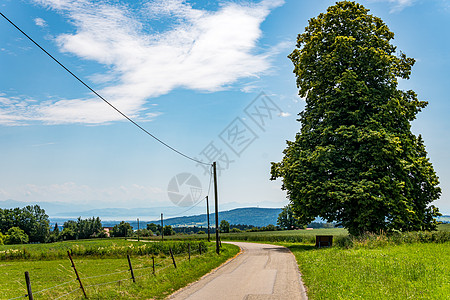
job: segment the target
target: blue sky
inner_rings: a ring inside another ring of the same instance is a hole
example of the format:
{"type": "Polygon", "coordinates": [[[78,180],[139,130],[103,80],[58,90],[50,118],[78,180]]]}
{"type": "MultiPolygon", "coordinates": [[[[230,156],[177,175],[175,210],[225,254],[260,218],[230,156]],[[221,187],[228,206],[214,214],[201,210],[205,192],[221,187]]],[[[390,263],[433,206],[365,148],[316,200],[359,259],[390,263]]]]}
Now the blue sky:
{"type": "MultiPolygon", "coordinates": [[[[267,0],[263,1],[140,1],[4,0],[0,6],[2,12],[99,93],[157,137],[186,154],[204,162],[214,157],[220,164],[219,189],[220,203],[228,208],[243,206],[282,207],[287,203],[280,181],[270,182],[270,162],[281,160],[286,140],[292,140],[300,127],[295,117],[305,106],[297,94],[292,64],[286,56],[294,49],[297,35],[303,31],[309,19],[325,11],[334,1],[267,0]],[[254,114],[259,108],[260,116],[254,114]]],[[[99,207],[147,207],[174,206],[168,196],[168,182],[178,174],[188,172],[200,179],[203,195],[207,194],[210,177],[207,170],[169,150],[136,128],[89,91],[46,56],[3,19],[0,20],[0,201],[10,199],[30,203],[41,201],[67,204],[75,211],[99,207]]],[[[400,89],[412,89],[429,104],[413,123],[413,133],[421,134],[440,180],[443,194],[435,203],[443,213],[450,214],[450,166],[448,151],[450,126],[448,92],[450,61],[450,1],[374,0],[360,2],[385,21],[395,36],[394,43],[398,49],[417,60],[410,80],[399,82],[400,89]]]]}

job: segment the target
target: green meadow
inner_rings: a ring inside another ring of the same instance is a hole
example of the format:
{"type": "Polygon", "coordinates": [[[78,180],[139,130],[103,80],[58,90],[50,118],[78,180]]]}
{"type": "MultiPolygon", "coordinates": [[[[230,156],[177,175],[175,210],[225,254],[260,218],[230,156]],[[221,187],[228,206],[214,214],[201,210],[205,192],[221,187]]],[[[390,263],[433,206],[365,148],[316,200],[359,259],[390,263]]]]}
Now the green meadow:
{"type": "MultiPolygon", "coordinates": [[[[30,272],[32,288],[36,299],[83,299],[82,294],[67,255],[67,251],[71,252],[89,299],[163,299],[178,289],[196,280],[238,253],[238,247],[224,243],[219,257],[215,252],[215,243],[206,241],[207,234],[166,236],[164,243],[155,238],[145,242],[129,241],[122,239],[85,240],[47,244],[35,244],[8,246],[0,246],[0,271],[3,279],[0,283],[0,299],[8,299],[26,295],[24,271],[30,272]],[[132,282],[126,254],[130,255],[136,281],[132,282]],[[168,248],[174,251],[177,269],[173,265],[168,248]],[[191,248],[191,260],[188,259],[189,244],[191,248]],[[155,271],[153,275],[153,256],[155,260],[155,271]]],[[[368,235],[357,238],[350,237],[345,229],[338,228],[328,229],[231,233],[221,234],[221,240],[228,240],[271,243],[287,246],[296,257],[310,299],[448,299],[450,292],[450,224],[441,224],[437,232],[421,232],[368,235]],[[333,247],[318,249],[314,247],[315,235],[333,235],[333,247]]]]}
{"type": "MultiPolygon", "coordinates": [[[[186,242],[147,243],[114,240],[65,242],[50,244],[26,245],[18,246],[20,252],[26,251],[33,259],[26,259],[19,257],[7,257],[0,260],[0,272],[3,278],[0,282],[0,299],[8,299],[23,296],[27,293],[25,283],[24,272],[29,271],[33,294],[36,299],[82,299],[83,295],[67,254],[67,250],[78,249],[74,251],[73,259],[87,295],[91,299],[162,299],[191,282],[195,281],[239,252],[238,246],[223,244],[220,255],[215,254],[215,243],[191,242],[191,257],[190,261],[188,251],[182,251],[186,242]],[[176,249],[175,260],[178,268],[174,267],[171,256],[164,250],[169,247],[176,249]],[[135,278],[135,282],[132,281],[126,254],[130,255],[135,278]],[[45,259],[37,259],[46,251],[53,253],[45,259]],[[111,258],[101,248],[109,249],[112,253],[111,258]],[[148,248],[155,252],[146,251],[139,253],[139,249],[148,248]],[[155,274],[153,274],[153,257],[155,261],[155,274]],[[95,254],[93,249],[98,249],[95,254]]],[[[0,251],[14,250],[11,246],[1,246],[0,251]]]]}

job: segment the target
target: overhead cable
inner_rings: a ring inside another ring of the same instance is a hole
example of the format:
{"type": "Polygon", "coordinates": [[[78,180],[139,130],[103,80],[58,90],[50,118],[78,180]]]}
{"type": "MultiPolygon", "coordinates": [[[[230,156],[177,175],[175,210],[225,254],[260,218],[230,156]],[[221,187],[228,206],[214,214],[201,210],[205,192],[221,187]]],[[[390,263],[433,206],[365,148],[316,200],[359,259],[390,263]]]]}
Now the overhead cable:
{"type": "Polygon", "coordinates": [[[58,60],[42,47],[28,35],[2,13],[0,11],[0,15],[5,19],[26,37],[46,54],[77,80],[83,85],[112,108],[129,121],[145,133],[166,147],[180,155],[190,160],[200,164],[206,165],[210,165],[210,163],[206,163],[199,160],[191,157],[185,154],[166,143],[148,131],[133,120],[125,114],[104,98],[92,88],[76,75],[66,67],[58,60]]]}

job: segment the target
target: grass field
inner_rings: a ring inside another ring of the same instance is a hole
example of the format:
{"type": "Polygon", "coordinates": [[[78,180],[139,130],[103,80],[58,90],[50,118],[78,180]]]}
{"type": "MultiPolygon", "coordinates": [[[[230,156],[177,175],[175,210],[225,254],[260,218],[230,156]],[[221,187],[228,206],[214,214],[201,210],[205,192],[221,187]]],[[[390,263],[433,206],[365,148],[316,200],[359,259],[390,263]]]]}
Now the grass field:
{"type": "Polygon", "coordinates": [[[438,232],[428,233],[409,233],[389,235],[370,235],[357,239],[350,239],[346,230],[342,229],[323,229],[270,232],[238,233],[222,234],[222,239],[255,241],[275,243],[288,246],[296,257],[306,285],[309,299],[450,299],[450,224],[440,224],[438,232]],[[330,248],[316,249],[314,245],[316,235],[334,235],[335,245],[344,245],[330,248]]]}
{"type": "MultiPolygon", "coordinates": [[[[220,233],[220,240],[241,241],[250,241],[273,242],[289,242],[310,243],[314,243],[315,239],[315,235],[332,235],[338,237],[348,236],[347,230],[340,228],[329,228],[325,229],[304,230],[274,231],[249,232],[231,233],[220,233]]],[[[187,235],[178,235],[163,237],[167,240],[207,240],[207,234],[191,234],[187,235]]],[[[161,237],[153,237],[149,240],[161,240],[161,237]]],[[[211,233],[211,239],[215,239],[215,235],[211,233]]]]}
{"type": "Polygon", "coordinates": [[[294,254],[298,262],[310,299],[449,299],[450,291],[450,241],[442,244],[432,243],[416,243],[373,248],[346,249],[335,247],[324,249],[317,249],[313,246],[293,244],[286,244],[294,254]]]}
{"type": "Polygon", "coordinates": [[[440,224],[438,225],[438,229],[439,231],[443,231],[450,232],[450,223],[445,223],[447,224],[440,224]]]}
{"type": "MultiPolygon", "coordinates": [[[[155,257],[155,264],[156,274],[152,275],[152,259],[150,255],[131,256],[136,283],[132,282],[126,254],[120,258],[94,258],[87,256],[74,259],[76,267],[90,299],[161,299],[191,282],[196,280],[234,255],[239,251],[238,247],[231,245],[223,244],[222,251],[220,257],[214,252],[215,244],[209,243],[207,252],[200,255],[198,251],[194,251],[190,261],[186,253],[176,255],[177,270],[173,266],[171,257],[162,253],[155,257]]],[[[65,299],[82,299],[82,293],[68,258],[63,259],[24,261],[26,260],[12,260],[0,261],[0,273],[2,277],[0,284],[0,299],[8,299],[25,295],[26,291],[24,272],[28,271],[30,275],[33,293],[37,299],[54,299],[58,297],[65,299]]],[[[83,245],[82,240],[76,243],[83,245]]],[[[38,248],[34,245],[26,245],[38,248]]]]}
{"type": "Polygon", "coordinates": [[[62,242],[43,244],[9,245],[0,245],[0,261],[25,259],[23,260],[42,260],[66,258],[69,250],[74,257],[103,257],[107,258],[118,257],[122,257],[127,254],[134,255],[150,255],[169,254],[169,247],[176,254],[188,253],[188,243],[194,250],[200,247],[205,250],[205,241],[172,241],[145,243],[135,241],[131,241],[123,239],[94,239],[92,240],[68,241],[62,242]]]}
{"type": "MultiPolygon", "coordinates": [[[[0,300],[22,296],[26,293],[24,272],[29,271],[36,299],[53,299],[60,297],[67,299],[81,299],[82,295],[67,256],[67,250],[71,249],[74,253],[75,262],[90,299],[161,299],[210,271],[238,252],[237,247],[223,243],[223,253],[218,257],[214,251],[214,243],[205,242],[207,235],[177,235],[162,243],[154,242],[146,243],[115,239],[74,241],[50,244],[0,246],[0,273],[2,277],[0,284],[0,300]],[[209,250],[200,256],[198,250],[189,263],[187,259],[186,244],[190,242],[193,250],[202,245],[209,250]],[[137,283],[131,282],[126,253],[130,254],[137,283]],[[168,253],[168,247],[176,249],[177,267],[175,271],[168,253]],[[152,275],[151,255],[156,255],[156,276],[152,275]]],[[[362,239],[349,239],[347,231],[341,228],[266,232],[249,232],[221,234],[221,240],[249,241],[281,244],[289,247],[297,259],[310,299],[449,299],[450,291],[450,224],[441,224],[437,233],[412,233],[384,236],[369,235],[362,239]],[[316,249],[314,245],[316,235],[334,235],[336,248],[316,249]]]]}

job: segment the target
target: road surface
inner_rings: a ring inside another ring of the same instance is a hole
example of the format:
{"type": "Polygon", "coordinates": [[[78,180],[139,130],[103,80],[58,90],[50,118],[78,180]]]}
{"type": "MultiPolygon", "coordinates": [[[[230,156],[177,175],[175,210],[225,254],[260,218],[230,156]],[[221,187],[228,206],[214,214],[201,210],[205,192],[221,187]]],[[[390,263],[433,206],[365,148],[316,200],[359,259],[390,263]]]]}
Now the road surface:
{"type": "Polygon", "coordinates": [[[294,255],[286,247],[264,244],[249,243],[239,242],[228,242],[241,247],[242,253],[235,258],[204,277],[198,281],[178,291],[169,297],[170,300],[206,300],[210,299],[215,300],[239,300],[262,299],[273,300],[277,299],[302,300],[307,298],[305,291],[294,255]]]}

